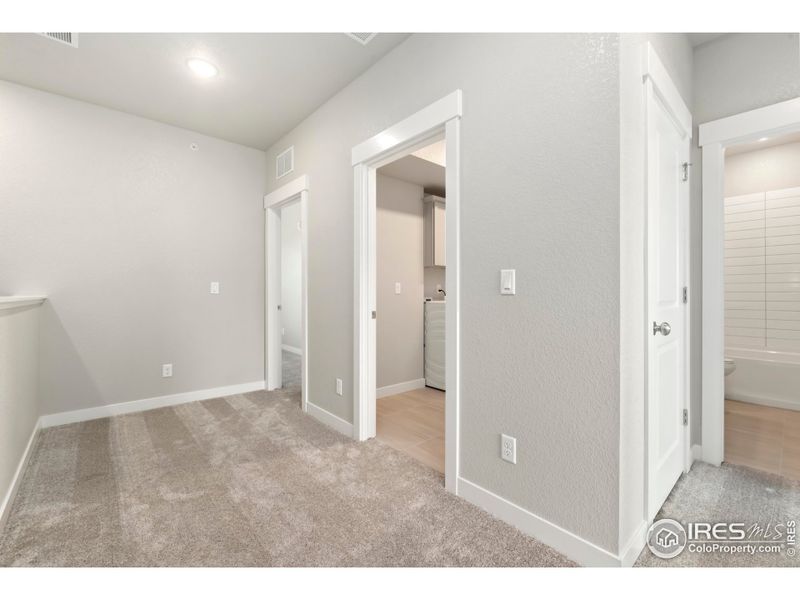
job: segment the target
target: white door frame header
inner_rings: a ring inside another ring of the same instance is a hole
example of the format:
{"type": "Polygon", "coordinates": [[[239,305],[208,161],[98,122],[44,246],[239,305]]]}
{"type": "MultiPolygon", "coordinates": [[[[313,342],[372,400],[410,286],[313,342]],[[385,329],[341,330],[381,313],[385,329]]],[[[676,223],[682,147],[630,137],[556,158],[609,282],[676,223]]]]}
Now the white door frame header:
{"type": "Polygon", "coordinates": [[[392,153],[413,143],[418,140],[427,139],[432,131],[441,127],[449,120],[462,116],[462,90],[456,90],[400,122],[388,128],[356,146],[352,150],[352,167],[362,163],[375,163],[384,155],[392,153]]]}
{"type": "Polygon", "coordinates": [[[796,131],[800,124],[800,98],[793,99],[701,124],[699,128],[699,146],[704,146],[716,143],[727,146],[767,135],[777,135],[796,131]]]}
{"type": "Polygon", "coordinates": [[[274,191],[269,193],[264,196],[264,209],[288,202],[298,196],[304,191],[309,191],[309,179],[307,175],[302,175],[280,187],[274,191]]]}

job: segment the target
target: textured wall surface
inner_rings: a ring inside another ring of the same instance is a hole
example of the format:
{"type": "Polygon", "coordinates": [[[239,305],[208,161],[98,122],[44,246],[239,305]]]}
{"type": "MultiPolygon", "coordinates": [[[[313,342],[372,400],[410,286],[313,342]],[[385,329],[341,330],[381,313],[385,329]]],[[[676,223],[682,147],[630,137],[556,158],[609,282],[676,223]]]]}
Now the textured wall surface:
{"type": "Polygon", "coordinates": [[[424,300],[423,249],[423,187],[418,185],[379,174],[377,178],[377,291],[377,388],[423,378],[423,304],[424,300]],[[401,294],[395,294],[395,283],[401,283],[401,294]]]}
{"type": "Polygon", "coordinates": [[[442,299],[442,294],[437,292],[437,286],[440,286],[446,293],[446,267],[426,267],[424,270],[424,286],[425,296],[437,300],[442,299]]]}
{"type": "Polygon", "coordinates": [[[43,413],[47,414],[188,391],[263,380],[264,264],[263,229],[264,153],[141,118],[0,81],[0,243],[0,294],[43,294],[49,299],[41,308],[41,393],[43,413]],[[174,377],[161,378],[161,363],[174,363],[174,377]],[[209,295],[209,282],[220,281],[221,295],[209,295]]]}
{"type": "Polygon", "coordinates": [[[694,52],[694,114],[696,123],[702,123],[800,96],[800,41],[797,33],[745,33],[727,35],[711,42],[697,47],[694,52]]]}
{"type": "Polygon", "coordinates": [[[302,236],[298,226],[300,219],[300,202],[295,202],[281,209],[281,322],[284,332],[281,343],[296,348],[302,348],[302,236]]]}
{"type": "MultiPolygon", "coordinates": [[[[310,397],[315,404],[352,422],[353,354],[353,202],[352,147],[458,88],[463,89],[462,152],[461,476],[605,548],[616,551],[618,543],[619,377],[619,218],[620,164],[618,36],[597,34],[455,35],[414,35],[315,112],[267,152],[267,166],[272,166],[277,153],[294,144],[296,173],[310,176],[309,327],[310,397]],[[499,460],[500,432],[518,437],[518,465],[499,460]],[[517,296],[498,295],[499,269],[517,268],[517,296]],[[344,378],[344,395],[335,395],[335,377],[344,378]]],[[[270,177],[270,190],[280,184],[270,177]]]]}

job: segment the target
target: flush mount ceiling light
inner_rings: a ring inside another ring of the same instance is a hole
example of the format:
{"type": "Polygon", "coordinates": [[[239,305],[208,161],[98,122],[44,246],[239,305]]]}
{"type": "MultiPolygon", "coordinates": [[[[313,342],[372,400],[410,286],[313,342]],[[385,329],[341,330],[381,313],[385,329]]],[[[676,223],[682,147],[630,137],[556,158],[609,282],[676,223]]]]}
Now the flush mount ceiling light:
{"type": "Polygon", "coordinates": [[[769,140],[769,138],[767,137],[763,137],[758,140],[759,142],[763,142],[769,140]]]}
{"type": "Polygon", "coordinates": [[[210,78],[215,76],[219,73],[217,67],[205,60],[198,58],[191,58],[187,60],[187,65],[196,76],[203,78],[210,78]]]}

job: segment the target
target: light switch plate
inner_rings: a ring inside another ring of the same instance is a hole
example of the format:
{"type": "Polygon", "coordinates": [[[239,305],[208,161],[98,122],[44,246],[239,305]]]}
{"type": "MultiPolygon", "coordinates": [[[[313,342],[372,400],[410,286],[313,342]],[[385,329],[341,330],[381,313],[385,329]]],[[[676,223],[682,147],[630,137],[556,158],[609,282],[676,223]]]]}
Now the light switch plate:
{"type": "Polygon", "coordinates": [[[210,285],[210,293],[213,294],[219,294],[220,292],[220,286],[219,282],[211,282],[210,285]]]}
{"type": "Polygon", "coordinates": [[[500,271],[500,295],[515,295],[515,269],[504,269],[500,271]]]}
{"type": "Polygon", "coordinates": [[[338,378],[336,380],[336,393],[341,396],[343,393],[343,384],[342,379],[338,378]]]}
{"type": "Polygon", "coordinates": [[[396,282],[395,285],[395,294],[401,294],[402,288],[402,287],[400,282],[396,282]]]}

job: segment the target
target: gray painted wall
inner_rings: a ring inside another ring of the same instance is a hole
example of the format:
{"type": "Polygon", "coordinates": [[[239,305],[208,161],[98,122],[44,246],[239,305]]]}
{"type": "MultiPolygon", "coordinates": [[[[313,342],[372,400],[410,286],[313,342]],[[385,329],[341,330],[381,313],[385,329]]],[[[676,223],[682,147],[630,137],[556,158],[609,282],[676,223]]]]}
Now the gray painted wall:
{"type": "Polygon", "coordinates": [[[694,92],[695,122],[701,123],[765,106],[800,96],[800,41],[797,33],[742,33],[728,35],[695,48],[694,92]]]}
{"type": "Polygon", "coordinates": [[[300,219],[300,202],[295,202],[281,209],[281,322],[284,332],[282,344],[302,349],[302,236],[298,226],[300,219]]]}
{"type": "Polygon", "coordinates": [[[423,244],[423,187],[378,173],[377,179],[377,213],[376,218],[377,236],[377,388],[420,379],[424,376],[423,365],[423,311],[424,307],[423,244]],[[395,285],[401,282],[401,294],[395,294],[395,285]]]}
{"type": "Polygon", "coordinates": [[[424,292],[426,297],[429,297],[435,300],[440,300],[443,298],[442,294],[437,292],[437,286],[440,286],[446,293],[446,267],[424,267],[424,292]]]}
{"type": "MultiPolygon", "coordinates": [[[[693,117],[696,125],[800,96],[800,41],[797,33],[742,33],[726,35],[694,49],[693,117]]],[[[693,275],[692,280],[694,307],[692,318],[693,340],[692,380],[693,384],[691,436],[693,444],[702,444],[702,400],[699,375],[703,372],[700,351],[702,322],[700,318],[702,307],[701,279],[702,243],[702,207],[701,178],[702,158],[695,134],[692,155],[693,170],[692,183],[692,227],[693,275]]]]}
{"type": "Polygon", "coordinates": [[[41,293],[49,298],[41,308],[41,411],[47,414],[188,391],[263,380],[264,249],[262,196],[265,190],[265,153],[163,124],[0,81],[0,111],[4,129],[0,143],[0,294],[41,293]],[[161,379],[161,363],[174,363],[174,377],[161,379]],[[209,282],[221,282],[221,295],[209,295],[209,282]],[[190,143],[200,144],[197,151],[190,150],[190,143]]]}
{"type": "MultiPolygon", "coordinates": [[[[309,323],[310,395],[319,406],[352,423],[353,355],[353,177],[350,159],[352,147],[458,88],[463,89],[462,152],[461,476],[588,540],[615,552],[618,546],[619,446],[619,239],[620,148],[618,35],[599,34],[424,34],[411,37],[320,108],[267,152],[267,165],[272,170],[276,153],[294,144],[296,173],[310,176],[309,323]],[[499,460],[499,436],[502,431],[518,438],[518,465],[499,460]],[[517,268],[517,296],[498,295],[499,269],[517,268]],[[344,395],[335,394],[335,377],[344,378],[344,395]]],[[[270,177],[270,190],[280,185],[270,177]]]]}

